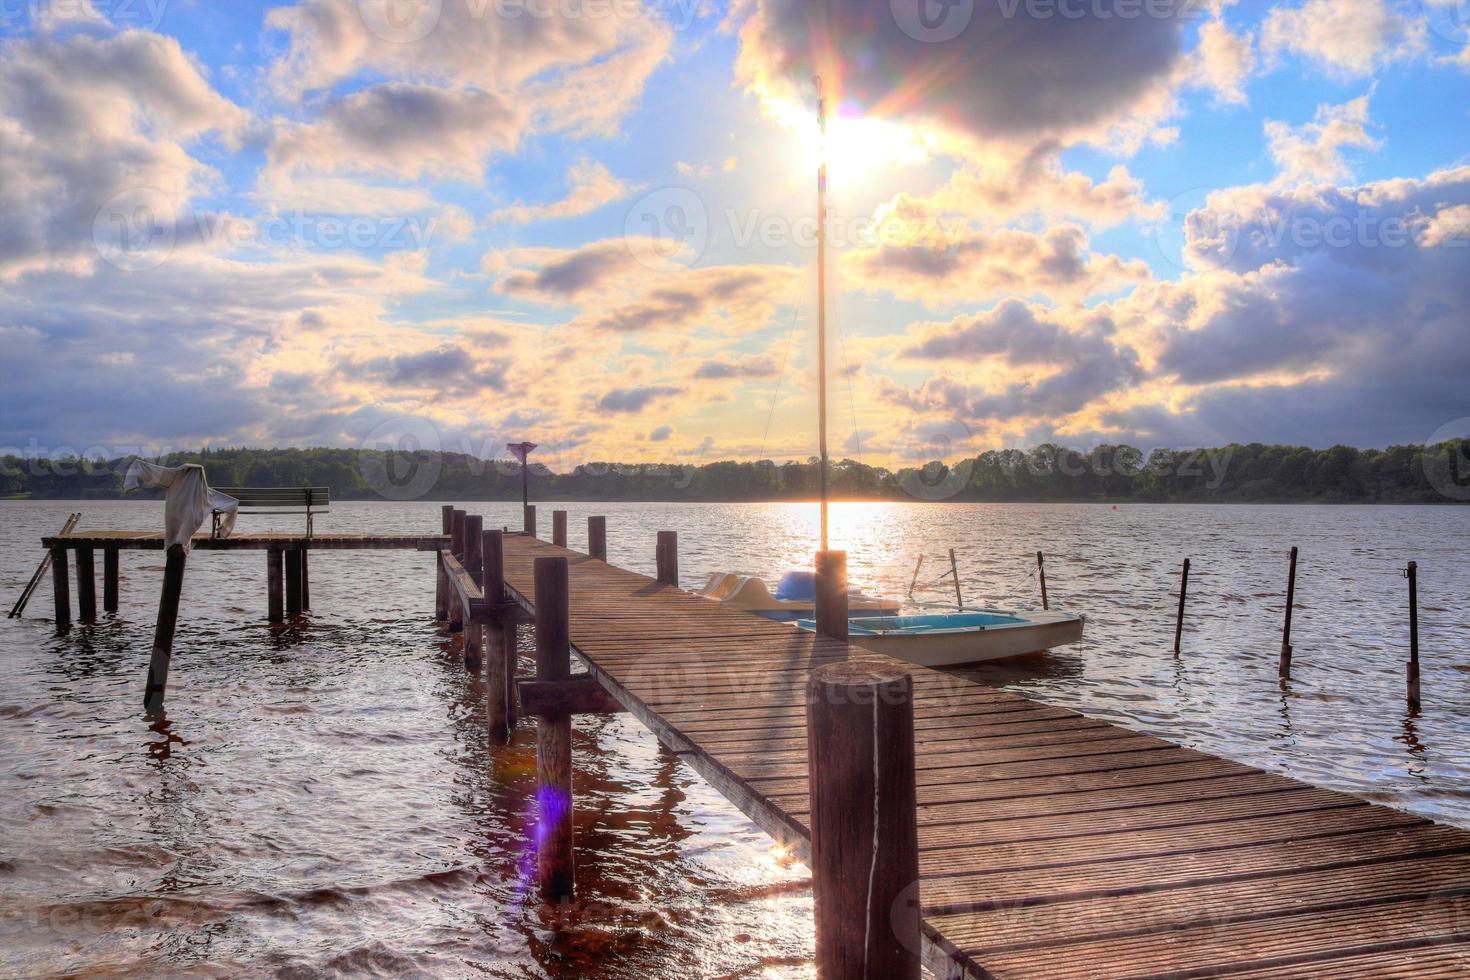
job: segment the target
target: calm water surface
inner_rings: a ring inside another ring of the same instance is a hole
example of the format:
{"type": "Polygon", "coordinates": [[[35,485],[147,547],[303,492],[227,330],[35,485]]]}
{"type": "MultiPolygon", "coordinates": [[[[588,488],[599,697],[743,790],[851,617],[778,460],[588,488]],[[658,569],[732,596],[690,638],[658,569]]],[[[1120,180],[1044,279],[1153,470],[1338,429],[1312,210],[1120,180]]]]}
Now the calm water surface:
{"type": "MultiPolygon", "coordinates": [[[[199,553],[189,562],[166,723],[149,723],[139,709],[160,579],[161,554],[124,552],[121,613],[58,638],[52,624],[49,576],[22,619],[0,625],[0,975],[337,974],[527,977],[809,976],[811,912],[805,872],[629,717],[579,720],[575,738],[579,900],[566,910],[541,906],[529,881],[528,827],[535,735],[525,726],[510,747],[492,749],[485,736],[483,691],[434,628],[432,561],[418,553],[320,553],[312,557],[312,614],[283,630],[266,627],[264,555],[199,553]]],[[[928,554],[917,597],[938,602],[953,594],[948,582],[927,591],[956,547],[966,601],[1029,609],[1040,602],[1031,555],[1044,548],[1053,604],[1088,614],[1087,641],[1022,668],[987,668],[983,679],[1188,745],[1470,827],[1470,508],[866,505],[834,506],[833,546],[849,548],[852,580],[872,593],[906,594],[919,553],[928,554]],[[1424,711],[1407,715],[1402,691],[1408,632],[1402,566],[1420,564],[1424,711]],[[1293,680],[1283,688],[1274,675],[1289,546],[1301,546],[1293,680]],[[1193,558],[1184,657],[1171,656],[1178,562],[1193,558]]],[[[786,505],[570,505],[573,547],[584,547],[586,515],[607,514],[611,560],[651,574],[655,530],[678,530],[686,586],[719,568],[774,575],[808,561],[816,539],[816,508],[786,505]]],[[[88,528],[162,526],[157,503],[0,503],[0,593],[7,609],[39,559],[38,539],[79,509],[88,528]]],[[[421,532],[438,528],[437,504],[339,504],[320,526],[336,531],[421,532]]],[[[245,517],[241,530],[294,529],[291,518],[245,517]]],[[[512,523],[516,507],[486,503],[487,525],[512,523]]]]}

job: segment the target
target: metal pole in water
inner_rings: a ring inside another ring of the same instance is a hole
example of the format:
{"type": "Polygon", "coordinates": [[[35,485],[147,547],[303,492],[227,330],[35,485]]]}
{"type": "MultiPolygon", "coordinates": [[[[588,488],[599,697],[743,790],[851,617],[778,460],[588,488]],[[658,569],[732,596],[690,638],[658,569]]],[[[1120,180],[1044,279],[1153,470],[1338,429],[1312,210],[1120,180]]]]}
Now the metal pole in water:
{"type": "Polygon", "coordinates": [[[1181,653],[1183,628],[1189,575],[1191,563],[1187,557],[1183,562],[1181,573],[1179,597],[1174,644],[1174,653],[1177,658],[1181,653]]]}
{"type": "Polygon", "coordinates": [[[1292,547],[1290,554],[1289,574],[1279,666],[1279,676],[1283,679],[1290,678],[1293,650],[1291,643],[1291,631],[1298,558],[1298,547],[1292,547]]]}

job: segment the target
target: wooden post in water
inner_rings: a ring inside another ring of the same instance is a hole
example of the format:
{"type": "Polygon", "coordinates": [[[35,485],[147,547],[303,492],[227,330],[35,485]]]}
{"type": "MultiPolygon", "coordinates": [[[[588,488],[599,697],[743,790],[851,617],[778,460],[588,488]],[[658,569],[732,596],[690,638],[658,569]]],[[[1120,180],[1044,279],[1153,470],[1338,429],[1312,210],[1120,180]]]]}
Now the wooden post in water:
{"type": "Polygon", "coordinates": [[[119,585],[120,575],[119,568],[120,550],[116,547],[105,547],[104,552],[104,585],[103,594],[104,612],[109,613],[116,613],[119,608],[119,585]]]}
{"type": "MultiPolygon", "coordinates": [[[[175,544],[168,549],[164,576],[156,624],[154,641],[145,689],[145,711],[153,715],[163,708],[185,568],[186,557],[182,544],[175,544]]],[[[279,556],[280,551],[272,551],[268,554],[279,556]]],[[[273,561],[272,568],[278,568],[273,561]]]]}
{"type": "Polygon", "coordinates": [[[1410,710],[1417,712],[1421,706],[1418,615],[1417,590],[1417,562],[1410,561],[1404,573],[1408,581],[1409,599],[1410,643],[1410,658],[1407,669],[1407,702],[1410,710]]]}
{"type": "Polygon", "coordinates": [[[845,641],[849,638],[848,620],[849,616],[849,607],[846,571],[846,551],[818,551],[815,558],[814,611],[816,631],[819,635],[845,641]]]}
{"type": "Polygon", "coordinates": [[[554,510],[552,515],[553,519],[552,543],[556,546],[566,548],[568,539],[567,533],[568,519],[568,513],[564,510],[554,510]]]}
{"type": "Polygon", "coordinates": [[[285,577],[286,613],[289,618],[295,618],[300,616],[302,612],[302,603],[301,550],[297,548],[290,548],[285,551],[285,577]]]}
{"type": "Polygon", "coordinates": [[[310,599],[309,552],[309,548],[301,548],[299,555],[301,582],[300,592],[302,609],[309,612],[311,606],[310,599]]]}
{"type": "MultiPolygon", "coordinates": [[[[485,627],[485,663],[487,695],[487,723],[492,740],[503,743],[509,737],[510,721],[508,693],[514,684],[515,626],[492,622],[485,627]]],[[[503,563],[503,530],[482,531],[482,590],[487,605],[505,602],[503,563]]]]}
{"type": "Polygon", "coordinates": [[[1293,652],[1291,641],[1291,632],[1298,558],[1298,547],[1292,547],[1290,551],[1288,581],[1279,664],[1279,676],[1283,679],[1290,678],[1293,652]]]}
{"type": "Polygon", "coordinates": [[[951,567],[951,572],[956,598],[957,610],[962,613],[964,608],[959,574],[958,570],[955,550],[952,547],[949,551],[949,556],[951,567]]]}
{"type": "Polygon", "coordinates": [[[57,547],[51,550],[55,624],[58,631],[68,628],[71,620],[70,597],[70,585],[67,552],[65,548],[57,547]]]}
{"type": "Polygon", "coordinates": [[[677,587],[679,582],[678,536],[676,531],[659,531],[657,535],[656,560],[657,580],[661,583],[677,587]]]}
{"type": "Polygon", "coordinates": [[[808,752],[810,780],[811,867],[815,910],[817,976],[825,978],[867,977],[888,980],[917,980],[920,976],[920,941],[917,826],[912,676],[897,669],[844,661],[820,667],[811,673],[807,689],[808,752]]]}
{"type": "Polygon", "coordinates": [[[284,619],[284,552],[280,549],[272,548],[267,551],[268,567],[268,621],[272,624],[282,623],[284,619]]]}
{"type": "Polygon", "coordinates": [[[1179,596],[1174,645],[1174,653],[1176,657],[1181,655],[1182,643],[1182,633],[1183,627],[1190,566],[1190,559],[1186,558],[1183,562],[1179,590],[1179,596]]]}
{"type": "Polygon", "coordinates": [[[93,548],[79,546],[76,551],[76,572],[78,592],[78,614],[81,623],[92,624],[96,622],[96,594],[95,557],[93,548]]]}
{"type": "Polygon", "coordinates": [[[593,558],[605,562],[607,562],[606,516],[589,516],[588,521],[588,554],[593,558]]]}
{"type": "Polygon", "coordinates": [[[457,508],[452,511],[451,530],[451,543],[450,550],[454,557],[463,563],[465,552],[465,525],[466,511],[457,508]]]}
{"type": "MultiPolygon", "coordinates": [[[[436,621],[442,622],[448,619],[448,596],[449,586],[439,551],[435,551],[436,571],[436,598],[435,613],[436,621]]],[[[442,534],[447,536],[452,534],[452,516],[454,508],[452,504],[446,504],[441,507],[442,523],[442,534]]]]}
{"type": "Polygon", "coordinates": [[[1047,589],[1046,578],[1044,563],[1044,555],[1042,551],[1038,551],[1036,555],[1038,575],[1044,611],[1049,611],[1049,598],[1047,589]]]}
{"type": "Polygon", "coordinates": [[[481,574],[483,539],[483,515],[468,515],[465,520],[464,532],[464,554],[462,562],[467,571],[473,576],[478,578],[481,574]]]}
{"type": "Polygon", "coordinates": [[[523,508],[523,532],[533,537],[537,537],[537,514],[535,505],[525,505],[523,508]]]}
{"type": "MultiPolygon", "coordinates": [[[[539,818],[537,837],[538,875],[544,899],[555,902],[571,898],[574,888],[573,809],[571,774],[571,715],[564,713],[539,716],[537,730],[537,759],[539,818]]],[[[534,561],[536,653],[536,677],[538,681],[563,681],[570,677],[568,566],[566,558],[539,558],[534,561]]]]}

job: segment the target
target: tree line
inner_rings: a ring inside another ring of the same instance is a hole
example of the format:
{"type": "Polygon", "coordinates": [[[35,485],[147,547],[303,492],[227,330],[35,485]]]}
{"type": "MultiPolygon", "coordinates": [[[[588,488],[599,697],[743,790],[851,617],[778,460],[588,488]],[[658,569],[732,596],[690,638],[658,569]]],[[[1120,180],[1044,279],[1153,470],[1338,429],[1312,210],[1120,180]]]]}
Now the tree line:
{"type": "MultiPolygon", "coordinates": [[[[894,470],[849,459],[834,460],[830,469],[831,496],[836,499],[998,502],[1198,502],[1435,503],[1470,500],[1470,440],[1456,440],[1433,446],[1395,446],[1382,450],[1335,446],[1326,450],[1255,443],[1194,450],[1158,449],[1148,453],[1127,445],[1104,445],[1085,451],[1047,444],[1028,450],[995,450],[948,464],[937,462],[894,470]]],[[[380,451],[329,448],[295,449],[231,448],[169,453],[154,460],[169,465],[201,463],[215,487],[327,486],[335,499],[514,500],[521,492],[520,464],[457,453],[380,451]]],[[[657,464],[586,463],[560,474],[534,462],[530,472],[531,494],[535,500],[681,501],[790,501],[816,498],[820,479],[815,457],[802,460],[657,464]]],[[[0,456],[0,496],[42,499],[119,498],[128,459],[30,459],[0,456]]]]}

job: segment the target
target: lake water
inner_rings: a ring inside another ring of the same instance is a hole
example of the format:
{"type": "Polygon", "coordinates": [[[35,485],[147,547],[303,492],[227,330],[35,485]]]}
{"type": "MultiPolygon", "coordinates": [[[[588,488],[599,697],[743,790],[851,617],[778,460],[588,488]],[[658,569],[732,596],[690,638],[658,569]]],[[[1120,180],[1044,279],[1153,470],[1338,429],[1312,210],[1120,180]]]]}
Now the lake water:
{"type": "MultiPolygon", "coordinates": [[[[0,975],[345,974],[525,977],[751,977],[811,975],[811,906],[805,871],[628,716],[579,720],[575,737],[579,901],[564,910],[541,906],[530,883],[528,832],[535,733],[525,724],[508,748],[487,742],[482,691],[434,626],[432,559],[416,553],[319,553],[311,560],[313,613],[289,628],[267,628],[264,555],[199,552],[189,563],[165,724],[150,723],[139,710],[161,574],[161,554],[124,551],[121,613],[56,636],[48,576],[23,617],[0,625],[0,975]]],[[[849,549],[852,583],[872,593],[905,595],[921,552],[920,599],[953,600],[949,581],[929,590],[955,547],[966,603],[1025,608],[1039,606],[1033,554],[1044,549],[1052,604],[1088,615],[1087,640],[1023,667],[986,668],[983,679],[1177,742],[1470,827],[1470,508],[849,504],[833,506],[833,546],[849,549]],[[1424,709],[1407,714],[1403,679],[1408,642],[1405,563],[1419,562],[1424,709]],[[1275,673],[1289,547],[1301,547],[1293,680],[1283,688],[1275,673]],[[1172,656],[1178,566],[1193,559],[1183,657],[1172,656]]],[[[652,574],[655,530],[679,531],[684,585],[727,568],[769,576],[808,563],[816,541],[816,507],[793,505],[569,504],[572,547],[585,547],[585,516],[607,514],[611,561],[652,574]]],[[[159,528],[162,505],[146,503],[0,503],[0,588],[7,610],[40,558],[39,539],[80,509],[84,528],[159,528]]],[[[438,530],[438,504],[347,503],[321,519],[321,530],[419,533],[438,530]]],[[[518,523],[518,506],[481,504],[488,526],[518,523]]],[[[292,518],[243,517],[241,530],[293,529],[292,518]]]]}

